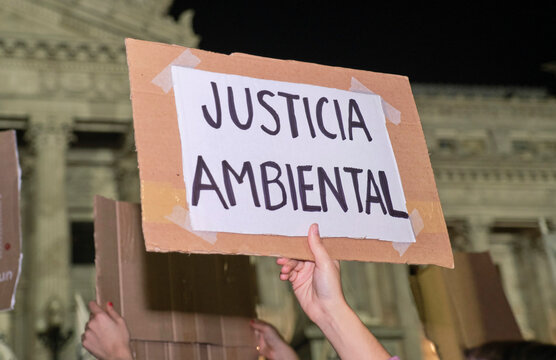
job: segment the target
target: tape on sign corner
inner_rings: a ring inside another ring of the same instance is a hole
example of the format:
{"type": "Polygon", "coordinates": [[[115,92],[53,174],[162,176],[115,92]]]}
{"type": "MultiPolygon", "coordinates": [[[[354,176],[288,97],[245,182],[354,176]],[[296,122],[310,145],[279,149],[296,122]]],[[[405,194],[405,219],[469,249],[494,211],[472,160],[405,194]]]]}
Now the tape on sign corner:
{"type": "MultiPolygon", "coordinates": [[[[381,102],[382,108],[386,118],[391,122],[396,125],[401,124],[401,112],[387,102],[381,97],[381,102]]],[[[349,90],[354,92],[371,94],[374,95],[378,95],[364,85],[358,80],[354,76],[351,79],[351,85],[349,90]]]]}
{"type": "Polygon", "coordinates": [[[171,66],[180,66],[185,67],[194,68],[200,64],[201,60],[197,57],[193,55],[189,48],[184,51],[177,57],[158,74],[153,78],[151,82],[155,85],[160,87],[166,94],[172,89],[173,85],[171,70],[171,66]]]}
{"type": "Polygon", "coordinates": [[[425,227],[424,222],[417,208],[416,208],[410,213],[409,217],[414,232],[414,236],[417,237],[419,234],[424,228],[425,227]]]}
{"type": "Polygon", "coordinates": [[[362,93],[366,93],[376,95],[376,94],[365,86],[358,80],[354,77],[352,77],[351,80],[351,85],[349,90],[355,92],[362,93]]]}
{"type": "Polygon", "coordinates": [[[394,249],[398,252],[400,257],[402,257],[407,250],[413,243],[391,242],[394,249]]]}
{"type": "Polygon", "coordinates": [[[217,238],[217,232],[201,231],[195,231],[192,229],[189,211],[181,206],[175,205],[170,215],[165,216],[166,219],[175,224],[197,236],[212,245],[214,245],[218,239],[217,238]]]}
{"type": "MultiPolygon", "coordinates": [[[[424,228],[424,222],[418,210],[416,208],[410,213],[409,217],[415,237],[416,239],[419,234],[424,228]]],[[[407,250],[414,242],[409,243],[399,242],[392,242],[393,248],[398,252],[400,257],[404,255],[407,250]]]]}

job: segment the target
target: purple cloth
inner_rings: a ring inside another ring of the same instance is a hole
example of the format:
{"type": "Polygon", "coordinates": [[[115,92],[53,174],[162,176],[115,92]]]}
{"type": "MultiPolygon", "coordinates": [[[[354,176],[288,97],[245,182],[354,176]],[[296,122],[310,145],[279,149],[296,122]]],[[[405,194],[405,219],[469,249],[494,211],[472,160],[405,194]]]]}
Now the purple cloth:
{"type": "Polygon", "coordinates": [[[401,359],[397,356],[393,356],[395,357],[392,357],[388,360],[399,360],[401,359]]]}

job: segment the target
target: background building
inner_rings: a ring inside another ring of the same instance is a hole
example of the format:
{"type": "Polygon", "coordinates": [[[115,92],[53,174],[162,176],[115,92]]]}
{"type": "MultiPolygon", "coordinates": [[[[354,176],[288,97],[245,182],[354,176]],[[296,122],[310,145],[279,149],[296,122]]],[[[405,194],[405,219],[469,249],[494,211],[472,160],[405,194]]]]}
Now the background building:
{"type": "MultiPolygon", "coordinates": [[[[24,265],[15,311],[0,314],[0,334],[21,359],[49,359],[49,354],[37,335],[60,326],[61,336],[73,334],[63,349],[62,359],[75,359],[82,329],[76,327],[76,294],[87,300],[94,298],[93,229],[93,195],[98,194],[120,200],[139,201],[139,183],[133,135],[129,87],[123,39],[127,37],[198,47],[200,38],[193,30],[193,11],[182,12],[177,21],[167,15],[171,1],[134,0],[0,0],[0,129],[17,129],[23,175],[22,198],[24,265]]],[[[432,85],[416,83],[413,88],[454,250],[490,251],[500,270],[507,295],[523,332],[527,338],[556,342],[555,238],[556,216],[556,99],[541,88],[491,87],[432,85]]],[[[421,359],[420,347],[422,336],[407,280],[408,268],[403,265],[344,262],[342,275],[347,299],[363,320],[389,349],[407,359],[421,359]]],[[[333,351],[317,328],[309,322],[299,309],[287,284],[278,281],[276,264],[272,258],[252,258],[257,265],[261,317],[274,323],[295,346],[304,359],[333,359],[333,351]]]]}

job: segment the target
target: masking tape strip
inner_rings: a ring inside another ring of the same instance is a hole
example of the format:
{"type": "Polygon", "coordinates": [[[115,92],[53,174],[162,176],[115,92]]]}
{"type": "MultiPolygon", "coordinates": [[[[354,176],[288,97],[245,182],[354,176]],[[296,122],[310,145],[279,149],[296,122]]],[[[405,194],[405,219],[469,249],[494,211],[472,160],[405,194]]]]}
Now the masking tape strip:
{"type": "Polygon", "coordinates": [[[416,208],[410,213],[409,217],[414,233],[414,234],[416,238],[419,234],[424,228],[424,222],[417,208],[416,208]]]}
{"type": "Polygon", "coordinates": [[[398,252],[400,257],[402,257],[407,250],[413,243],[406,243],[396,242],[392,242],[392,245],[394,249],[398,252]]]}
{"type": "Polygon", "coordinates": [[[199,231],[194,231],[192,228],[189,213],[190,212],[181,206],[177,205],[173,207],[173,212],[169,215],[165,216],[166,219],[206,241],[213,245],[217,242],[217,232],[199,231]]]}
{"type": "Polygon", "coordinates": [[[192,54],[190,50],[188,49],[184,51],[162,70],[159,74],[155,76],[151,82],[155,85],[160,87],[167,94],[173,86],[171,70],[171,66],[180,66],[184,67],[195,68],[201,61],[199,58],[192,54]]]}
{"type": "MultiPolygon", "coordinates": [[[[420,232],[424,229],[424,222],[417,208],[415,208],[409,216],[414,234],[416,239],[420,232]]],[[[407,250],[413,243],[392,242],[393,248],[398,252],[400,257],[404,255],[407,250]]]]}
{"type": "MultiPolygon", "coordinates": [[[[384,114],[385,114],[386,118],[394,124],[397,125],[401,122],[401,112],[387,102],[381,97],[381,102],[384,114]]],[[[378,95],[366,87],[359,81],[356,78],[352,77],[351,82],[351,86],[349,90],[354,92],[365,93],[376,95],[378,95]]]]}

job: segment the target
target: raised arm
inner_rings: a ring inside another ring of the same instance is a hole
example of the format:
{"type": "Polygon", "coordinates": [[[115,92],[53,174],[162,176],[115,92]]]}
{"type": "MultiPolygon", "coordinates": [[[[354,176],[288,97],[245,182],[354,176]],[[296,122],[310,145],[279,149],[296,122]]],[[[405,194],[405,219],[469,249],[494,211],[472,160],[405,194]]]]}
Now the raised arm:
{"type": "Polygon", "coordinates": [[[277,263],[282,265],[280,279],[290,281],[296,296],[302,308],[313,322],[321,329],[342,360],[359,360],[366,359],[386,360],[392,358],[384,348],[360,320],[353,310],[348,306],[343,294],[340,277],[339,262],[331,259],[324,246],[320,237],[317,224],[312,224],[309,230],[308,239],[309,246],[316,261],[303,261],[284,258],[278,258],[277,263]]]}

